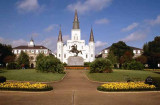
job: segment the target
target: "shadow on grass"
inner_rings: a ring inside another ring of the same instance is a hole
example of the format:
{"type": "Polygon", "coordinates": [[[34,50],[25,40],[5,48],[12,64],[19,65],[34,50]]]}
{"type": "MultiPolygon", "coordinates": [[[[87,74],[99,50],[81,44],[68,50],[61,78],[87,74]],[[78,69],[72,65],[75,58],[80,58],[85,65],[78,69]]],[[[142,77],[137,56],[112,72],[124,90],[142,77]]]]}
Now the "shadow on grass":
{"type": "Polygon", "coordinates": [[[0,69],[0,73],[5,73],[7,71],[1,70],[0,69]]]}

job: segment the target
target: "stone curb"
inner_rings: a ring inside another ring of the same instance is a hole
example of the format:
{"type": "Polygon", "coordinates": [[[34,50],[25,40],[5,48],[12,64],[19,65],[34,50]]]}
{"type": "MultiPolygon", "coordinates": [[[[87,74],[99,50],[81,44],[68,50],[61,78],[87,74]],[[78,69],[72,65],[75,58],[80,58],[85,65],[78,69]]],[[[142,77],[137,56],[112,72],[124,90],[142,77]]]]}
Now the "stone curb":
{"type": "Polygon", "coordinates": [[[141,93],[160,93],[160,91],[126,91],[114,92],[115,91],[109,92],[101,91],[97,90],[97,92],[104,93],[104,94],[107,93],[108,94],[109,93],[113,94],[111,93],[117,93],[115,94],[120,93],[128,93],[126,94],[131,93],[138,93],[136,94],[141,93]]]}

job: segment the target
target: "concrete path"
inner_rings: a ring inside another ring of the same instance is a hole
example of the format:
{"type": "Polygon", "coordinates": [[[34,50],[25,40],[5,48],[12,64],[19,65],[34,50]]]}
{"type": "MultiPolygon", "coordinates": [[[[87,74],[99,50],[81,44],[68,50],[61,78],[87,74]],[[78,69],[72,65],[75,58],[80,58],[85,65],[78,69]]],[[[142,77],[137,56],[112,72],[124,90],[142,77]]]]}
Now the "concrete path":
{"type": "Polygon", "coordinates": [[[122,93],[124,92],[114,93],[105,93],[99,92],[95,89],[101,84],[89,81],[86,77],[84,73],[84,71],[77,70],[69,70],[71,71],[67,71],[67,73],[66,77],[62,81],[52,84],[54,88],[54,90],[49,92],[38,92],[40,93],[32,92],[8,92],[0,91],[0,105],[160,105],[160,92],[130,92],[122,93]]]}

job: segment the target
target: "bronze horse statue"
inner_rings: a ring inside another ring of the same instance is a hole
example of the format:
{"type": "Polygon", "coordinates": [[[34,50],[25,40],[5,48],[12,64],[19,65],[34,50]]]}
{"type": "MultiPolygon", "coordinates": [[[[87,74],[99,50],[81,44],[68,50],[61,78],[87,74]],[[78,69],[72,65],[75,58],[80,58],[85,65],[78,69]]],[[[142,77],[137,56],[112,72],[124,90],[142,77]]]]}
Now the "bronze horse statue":
{"type": "Polygon", "coordinates": [[[73,48],[68,52],[76,53],[76,55],[77,57],[79,52],[80,53],[82,54],[82,51],[78,50],[77,49],[77,45],[75,44],[71,46],[73,48]]]}

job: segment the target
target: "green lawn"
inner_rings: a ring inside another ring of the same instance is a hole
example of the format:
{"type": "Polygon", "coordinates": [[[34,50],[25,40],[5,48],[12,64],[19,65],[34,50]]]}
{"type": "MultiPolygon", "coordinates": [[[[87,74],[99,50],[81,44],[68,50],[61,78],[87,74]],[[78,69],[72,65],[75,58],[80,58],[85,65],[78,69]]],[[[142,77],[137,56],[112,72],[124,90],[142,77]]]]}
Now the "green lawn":
{"type": "Polygon", "coordinates": [[[86,72],[86,76],[87,75],[89,79],[96,81],[107,82],[118,82],[127,81],[128,78],[130,78],[135,81],[144,81],[148,76],[155,77],[159,77],[160,79],[160,74],[155,73],[151,71],[147,71],[131,70],[113,70],[113,73],[89,73],[89,71],[86,72]]]}
{"type": "Polygon", "coordinates": [[[4,76],[8,79],[6,80],[11,80],[24,81],[28,81],[43,82],[56,81],[61,80],[64,76],[65,74],[50,73],[46,73],[36,72],[37,71],[33,69],[29,69],[21,70],[22,69],[18,70],[1,70],[0,68],[0,76],[4,76]]]}

